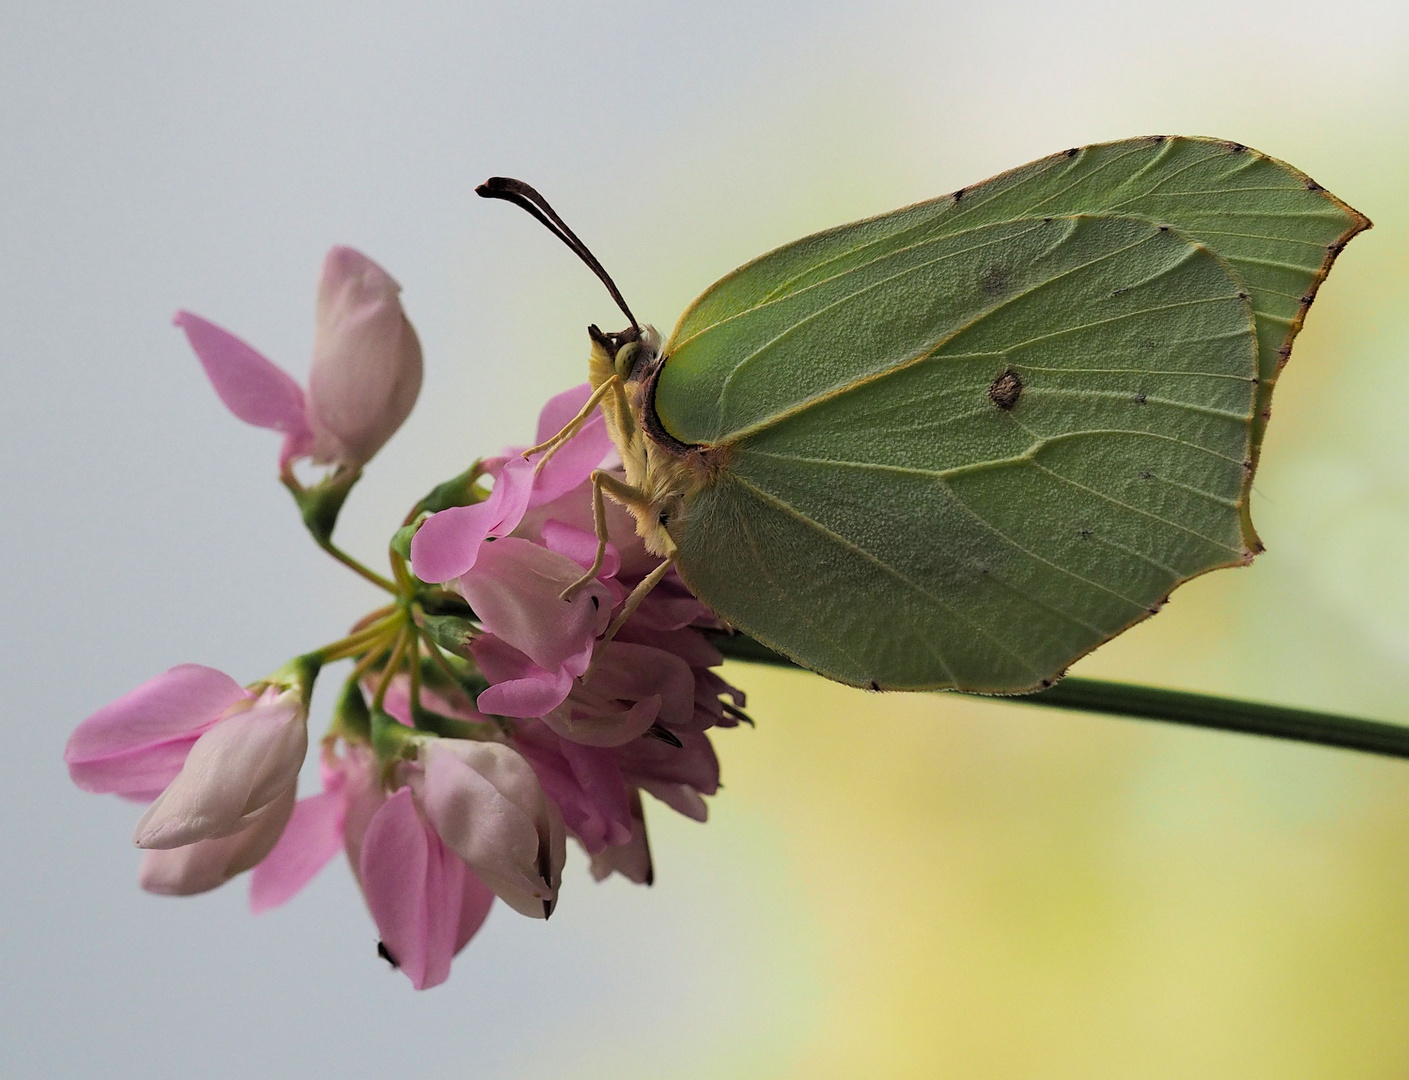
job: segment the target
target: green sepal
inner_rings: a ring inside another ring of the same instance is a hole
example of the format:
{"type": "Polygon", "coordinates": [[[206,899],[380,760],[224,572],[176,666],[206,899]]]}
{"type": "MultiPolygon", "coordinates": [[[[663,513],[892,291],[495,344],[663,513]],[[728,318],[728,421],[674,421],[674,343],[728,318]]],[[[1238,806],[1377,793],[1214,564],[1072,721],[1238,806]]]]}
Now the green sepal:
{"type": "Polygon", "coordinates": [[[369,714],[370,722],[371,744],[385,770],[400,761],[414,760],[418,753],[419,744],[425,740],[426,735],[404,725],[381,709],[373,708],[369,714]]]}
{"type": "Polygon", "coordinates": [[[455,477],[436,486],[417,503],[413,511],[413,517],[423,514],[433,514],[452,507],[472,505],[485,500],[489,493],[486,489],[479,487],[476,482],[484,474],[483,461],[476,461],[471,467],[455,477]]]}
{"type": "Polygon", "coordinates": [[[421,625],[427,634],[441,647],[460,656],[468,657],[470,644],[480,631],[476,623],[463,616],[454,614],[432,614],[428,612],[422,616],[421,625]]]}
{"type": "Polygon", "coordinates": [[[421,662],[421,675],[423,684],[435,688],[452,688],[463,692],[475,699],[489,687],[489,682],[470,661],[455,654],[444,658],[447,666],[457,674],[453,683],[448,677],[444,668],[428,658],[423,658],[421,662]]]}
{"type": "Polygon", "coordinates": [[[309,653],[292,659],[272,673],[264,681],[266,685],[275,685],[299,691],[304,708],[307,708],[311,700],[314,684],[323,664],[322,658],[316,653],[309,653]]]}
{"type": "Polygon", "coordinates": [[[413,523],[402,527],[394,534],[390,542],[390,548],[404,560],[409,563],[411,559],[411,543],[420,525],[424,519],[419,517],[413,523]]]}
{"type": "Polygon", "coordinates": [[[475,723],[448,716],[414,703],[410,711],[417,730],[428,732],[443,737],[477,741],[485,741],[498,738],[501,734],[499,726],[491,722],[475,723]]]}
{"type": "Polygon", "coordinates": [[[372,740],[372,721],[365,697],[357,680],[351,678],[345,684],[334,710],[332,725],[332,732],[364,743],[372,740]]]}
{"type": "Polygon", "coordinates": [[[352,470],[340,468],[312,487],[303,487],[289,473],[280,478],[292,494],[299,508],[303,522],[315,541],[325,546],[331,543],[331,539],[339,513],[352,487],[361,477],[361,469],[352,470]]]}

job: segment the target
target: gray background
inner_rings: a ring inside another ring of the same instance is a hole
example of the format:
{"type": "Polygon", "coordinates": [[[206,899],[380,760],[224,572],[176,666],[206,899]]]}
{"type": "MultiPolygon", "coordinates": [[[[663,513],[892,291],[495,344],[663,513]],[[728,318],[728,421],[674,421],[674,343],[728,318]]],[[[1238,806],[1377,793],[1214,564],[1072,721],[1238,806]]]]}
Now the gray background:
{"type": "MultiPolygon", "coordinates": [[[[397,277],[427,353],[427,376],[418,412],[378,460],[347,510],[341,539],[358,553],[376,553],[410,501],[473,457],[528,438],[538,401],[584,377],[584,324],[616,318],[596,282],[527,217],[473,198],[473,184],[496,172],[536,183],[611,269],[635,310],[667,327],[696,291],[743,260],[803,232],[942,192],[1065,146],[1153,131],[1227,135],[1291,160],[1377,219],[1339,321],[1366,364],[1332,434],[1305,419],[1310,436],[1342,447],[1315,458],[1269,441],[1266,522],[1318,520],[1331,510],[1299,496],[1301,476],[1385,491],[1377,472],[1402,449],[1401,414],[1381,407],[1405,386],[1389,308],[1402,306],[1408,9],[1401,3],[1136,4],[889,4],[73,3],[12,0],[0,9],[0,463],[6,720],[0,806],[0,1068],[7,1077],[727,1075],[731,1043],[762,1076],[806,1033],[813,992],[805,933],[781,901],[788,879],[751,822],[724,809],[705,830],[656,817],[661,883],[650,894],[615,882],[592,889],[576,861],[570,899],[548,927],[496,912],[441,991],[417,996],[373,960],[374,933],[344,867],[336,865],[284,910],[252,919],[240,884],[186,903],[147,897],[134,888],[133,807],[73,790],[59,760],[68,730],[96,707],[177,661],[205,662],[249,680],[334,635],[372,602],[367,589],[312,550],[273,475],[277,438],[234,422],[215,399],[169,316],[184,306],[235,330],[301,378],[306,371],[317,266],[330,243],[357,245],[397,277]]],[[[1265,677],[1208,666],[1210,684],[1394,716],[1409,644],[1402,549],[1406,501],[1397,497],[1348,538],[1303,529],[1285,545],[1283,625],[1312,603],[1329,634],[1265,645],[1289,662],[1265,677]],[[1382,571],[1366,582],[1335,544],[1371,545],[1382,571]]]]}

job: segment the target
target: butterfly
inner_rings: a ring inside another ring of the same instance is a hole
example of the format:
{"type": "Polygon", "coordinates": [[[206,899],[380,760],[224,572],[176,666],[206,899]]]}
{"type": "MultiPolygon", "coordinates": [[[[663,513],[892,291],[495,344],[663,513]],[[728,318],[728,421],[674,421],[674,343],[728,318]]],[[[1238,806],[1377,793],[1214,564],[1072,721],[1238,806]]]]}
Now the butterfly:
{"type": "Polygon", "coordinates": [[[519,204],[551,229],[600,277],[631,325],[617,333],[589,327],[592,395],[580,416],[537,450],[550,455],[600,407],[624,467],[593,474],[600,557],[606,541],[604,496],[627,506],[658,566],[630,596],[618,624],[671,569],[726,622],[805,667],[851,686],[1016,694],[1049,686],[1078,658],[1158,610],[1176,586],[1211,569],[1248,563],[1263,548],[1249,517],[1249,495],[1275,383],[1318,288],[1346,243],[1372,223],[1293,167],[1235,142],[1161,135],[1070,149],[935,199],[808,236],[756,258],[712,285],[689,306],[668,338],[636,319],[602,265],[536,191],[520,181],[492,177],[477,193],[519,204]]]}

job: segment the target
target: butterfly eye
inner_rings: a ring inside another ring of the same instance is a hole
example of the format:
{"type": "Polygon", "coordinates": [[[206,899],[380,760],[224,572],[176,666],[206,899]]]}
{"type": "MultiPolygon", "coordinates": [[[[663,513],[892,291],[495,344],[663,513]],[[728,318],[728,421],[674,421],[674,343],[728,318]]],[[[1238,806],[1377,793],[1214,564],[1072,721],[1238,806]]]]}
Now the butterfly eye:
{"type": "Polygon", "coordinates": [[[617,375],[624,379],[628,377],[637,358],[640,353],[640,343],[633,341],[623,345],[616,354],[614,361],[614,370],[617,375]]]}

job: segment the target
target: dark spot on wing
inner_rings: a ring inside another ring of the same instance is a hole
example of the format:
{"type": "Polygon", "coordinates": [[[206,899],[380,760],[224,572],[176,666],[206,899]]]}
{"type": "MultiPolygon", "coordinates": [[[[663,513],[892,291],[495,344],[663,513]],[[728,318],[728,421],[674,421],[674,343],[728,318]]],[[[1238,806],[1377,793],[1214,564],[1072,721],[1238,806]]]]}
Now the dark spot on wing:
{"type": "Polygon", "coordinates": [[[1007,290],[1009,282],[1007,273],[1002,267],[994,266],[984,270],[981,279],[981,285],[985,293],[991,297],[996,297],[1007,290]]]}
{"type": "Polygon", "coordinates": [[[379,940],[377,944],[377,955],[388,963],[394,970],[400,966],[398,961],[386,946],[384,942],[379,940]]]}
{"type": "Polygon", "coordinates": [[[994,380],[988,388],[988,395],[995,406],[1005,412],[1010,411],[1014,408],[1024,388],[1024,384],[1021,378],[1015,371],[1005,371],[994,380]]]}

